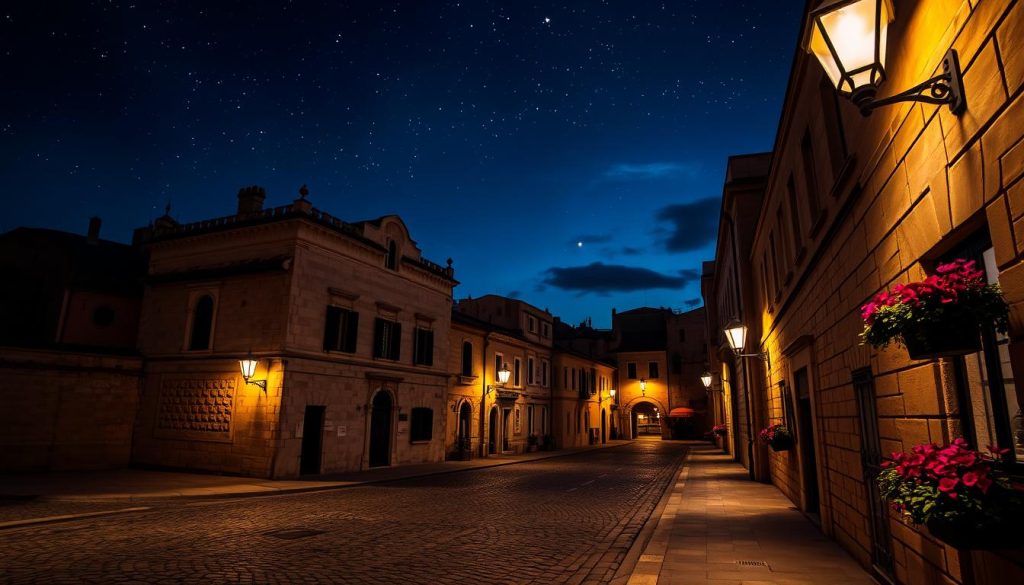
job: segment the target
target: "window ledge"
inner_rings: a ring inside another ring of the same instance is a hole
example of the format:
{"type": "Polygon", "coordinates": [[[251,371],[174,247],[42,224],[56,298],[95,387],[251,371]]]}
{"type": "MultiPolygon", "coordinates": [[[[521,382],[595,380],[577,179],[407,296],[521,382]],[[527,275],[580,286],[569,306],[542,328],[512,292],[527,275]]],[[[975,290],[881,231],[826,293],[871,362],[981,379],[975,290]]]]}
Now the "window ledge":
{"type": "Polygon", "coordinates": [[[412,440],[411,439],[410,444],[417,445],[428,445],[433,441],[429,439],[426,440],[412,440]]]}
{"type": "Polygon", "coordinates": [[[458,375],[458,383],[461,385],[473,385],[478,378],[478,376],[474,376],[458,375]]]}

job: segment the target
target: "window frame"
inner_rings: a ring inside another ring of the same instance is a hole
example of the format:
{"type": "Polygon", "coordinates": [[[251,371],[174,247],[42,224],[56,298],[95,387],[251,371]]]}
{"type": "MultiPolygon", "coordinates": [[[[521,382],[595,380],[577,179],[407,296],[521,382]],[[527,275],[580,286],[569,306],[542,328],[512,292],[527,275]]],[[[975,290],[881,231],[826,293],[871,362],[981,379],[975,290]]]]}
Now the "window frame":
{"type": "Polygon", "coordinates": [[[399,361],[401,358],[401,335],[402,325],[399,321],[385,318],[381,316],[375,317],[373,351],[372,355],[374,359],[383,359],[393,361],[399,361]],[[387,343],[392,340],[394,343],[387,343]]]}
{"type": "Polygon", "coordinates": [[[410,443],[430,443],[433,439],[433,409],[428,407],[413,407],[410,412],[409,434],[410,438],[410,443]],[[426,416],[426,421],[422,420],[426,416]]]}
{"type": "Polygon", "coordinates": [[[183,349],[188,352],[212,352],[216,328],[216,319],[218,304],[218,296],[216,291],[205,289],[190,293],[187,318],[183,349]],[[193,347],[193,339],[195,335],[196,318],[200,303],[205,298],[210,298],[211,304],[206,347],[193,347]]]}
{"type": "Polygon", "coordinates": [[[660,379],[660,366],[659,362],[655,361],[648,361],[648,379],[660,379]]]}
{"type": "Polygon", "coordinates": [[[357,352],[358,340],[359,313],[349,308],[328,303],[326,310],[323,348],[325,352],[335,352],[353,354],[357,352]],[[337,313],[338,321],[336,329],[331,323],[332,312],[337,313]],[[329,346],[329,340],[333,329],[333,344],[329,346]]]}
{"type": "Polygon", "coordinates": [[[428,327],[416,326],[413,331],[413,357],[412,361],[413,365],[426,366],[434,366],[434,331],[428,327]]]}
{"type": "Polygon", "coordinates": [[[637,362],[634,361],[630,362],[626,362],[626,379],[634,380],[638,379],[637,362]]]}

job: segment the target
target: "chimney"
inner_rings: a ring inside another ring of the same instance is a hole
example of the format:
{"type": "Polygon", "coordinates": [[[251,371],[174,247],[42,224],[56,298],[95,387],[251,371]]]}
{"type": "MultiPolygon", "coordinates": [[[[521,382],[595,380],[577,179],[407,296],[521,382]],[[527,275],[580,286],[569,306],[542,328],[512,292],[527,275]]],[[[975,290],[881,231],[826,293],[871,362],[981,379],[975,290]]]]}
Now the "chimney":
{"type": "Polygon", "coordinates": [[[87,237],[87,241],[92,244],[94,244],[98,242],[102,220],[98,217],[90,217],[87,237]]]}
{"type": "Polygon", "coordinates": [[[266,197],[264,188],[258,186],[242,187],[237,194],[238,202],[237,215],[248,215],[260,213],[263,209],[263,203],[266,197]]]}

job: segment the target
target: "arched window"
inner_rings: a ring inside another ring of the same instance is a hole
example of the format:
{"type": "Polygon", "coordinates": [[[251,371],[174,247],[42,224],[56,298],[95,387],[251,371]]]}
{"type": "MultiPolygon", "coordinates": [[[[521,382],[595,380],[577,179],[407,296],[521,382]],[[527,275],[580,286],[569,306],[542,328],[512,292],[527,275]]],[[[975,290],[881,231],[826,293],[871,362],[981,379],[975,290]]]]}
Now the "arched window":
{"type": "Polygon", "coordinates": [[[473,348],[472,343],[468,341],[464,341],[462,348],[462,376],[473,376],[473,348]]]}
{"type": "Polygon", "coordinates": [[[209,349],[210,345],[214,310],[214,301],[211,295],[203,295],[198,299],[193,310],[188,350],[204,350],[209,349]]]}
{"type": "Polygon", "coordinates": [[[396,241],[390,240],[388,244],[388,251],[386,261],[386,268],[393,270],[397,270],[397,254],[398,254],[396,241]]]}

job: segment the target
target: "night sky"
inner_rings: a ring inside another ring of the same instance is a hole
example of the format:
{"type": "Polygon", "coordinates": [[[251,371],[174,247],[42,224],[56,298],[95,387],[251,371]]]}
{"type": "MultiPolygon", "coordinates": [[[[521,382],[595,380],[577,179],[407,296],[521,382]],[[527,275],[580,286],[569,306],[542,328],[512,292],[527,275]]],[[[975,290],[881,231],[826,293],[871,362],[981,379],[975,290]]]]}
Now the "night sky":
{"type": "Polygon", "coordinates": [[[0,232],[24,225],[84,233],[89,215],[103,217],[103,238],[128,242],[132,230],[160,215],[169,200],[173,217],[185,223],[234,213],[238,187],[255,184],[266,186],[268,207],[290,203],[305,182],[314,206],[353,222],[394,213],[403,217],[428,260],[454,259],[457,298],[493,293],[519,297],[574,324],[590,316],[595,326],[609,327],[611,307],[663,306],[683,310],[699,304],[699,262],[712,257],[726,156],[771,149],[803,9],[803,1],[588,0],[549,2],[495,1],[167,2],[12,2],[0,9],[0,185],[5,203],[0,232]]]}

